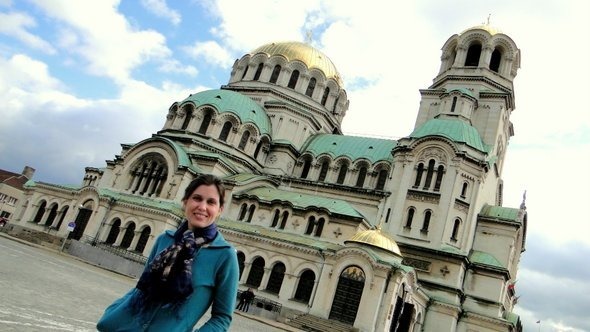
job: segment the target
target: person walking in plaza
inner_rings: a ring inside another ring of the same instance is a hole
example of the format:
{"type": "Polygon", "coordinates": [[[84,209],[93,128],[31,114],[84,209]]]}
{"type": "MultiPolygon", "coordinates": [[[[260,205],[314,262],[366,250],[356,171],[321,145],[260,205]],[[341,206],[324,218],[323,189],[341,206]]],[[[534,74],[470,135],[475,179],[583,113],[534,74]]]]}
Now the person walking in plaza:
{"type": "Polygon", "coordinates": [[[220,179],[212,175],[200,175],[186,187],[182,201],[185,217],[178,229],[165,231],[157,238],[147,261],[145,269],[135,287],[122,297],[108,306],[97,324],[98,331],[155,331],[178,332],[191,331],[211,306],[211,318],[195,331],[201,332],[218,331],[228,331],[235,306],[239,271],[236,250],[223,237],[218,231],[215,221],[223,210],[225,191],[220,179]]]}
{"type": "Polygon", "coordinates": [[[249,288],[245,291],[243,291],[240,295],[240,300],[237,309],[248,313],[249,307],[255,297],[254,293],[252,289],[253,288],[249,288]]]}

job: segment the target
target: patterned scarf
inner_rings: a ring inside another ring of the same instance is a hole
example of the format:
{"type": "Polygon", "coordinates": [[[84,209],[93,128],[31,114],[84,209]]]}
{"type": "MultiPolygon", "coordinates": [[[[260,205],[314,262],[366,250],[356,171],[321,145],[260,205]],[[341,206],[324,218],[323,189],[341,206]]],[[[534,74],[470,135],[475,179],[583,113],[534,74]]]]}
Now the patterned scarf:
{"type": "Polygon", "coordinates": [[[174,243],[157,255],[150,264],[143,272],[136,286],[140,291],[135,303],[135,309],[145,309],[156,304],[172,304],[177,305],[181,303],[192,294],[193,290],[192,283],[192,265],[195,254],[203,244],[213,241],[217,234],[217,228],[215,223],[205,228],[192,231],[188,229],[188,222],[185,220],[174,234],[174,243]]]}

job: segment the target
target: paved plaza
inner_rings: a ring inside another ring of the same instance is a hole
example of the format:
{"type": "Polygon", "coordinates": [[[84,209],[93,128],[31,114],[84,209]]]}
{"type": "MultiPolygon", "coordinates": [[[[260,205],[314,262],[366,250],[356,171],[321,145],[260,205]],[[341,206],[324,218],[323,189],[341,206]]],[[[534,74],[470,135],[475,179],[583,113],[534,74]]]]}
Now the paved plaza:
{"type": "MultiPolygon", "coordinates": [[[[136,280],[91,265],[59,252],[27,244],[0,233],[0,331],[6,332],[11,331],[25,332],[34,331],[96,331],[95,326],[105,307],[136,284],[136,280]]],[[[264,332],[291,330],[276,323],[263,321],[236,314],[230,331],[249,332],[249,331],[264,332]]]]}

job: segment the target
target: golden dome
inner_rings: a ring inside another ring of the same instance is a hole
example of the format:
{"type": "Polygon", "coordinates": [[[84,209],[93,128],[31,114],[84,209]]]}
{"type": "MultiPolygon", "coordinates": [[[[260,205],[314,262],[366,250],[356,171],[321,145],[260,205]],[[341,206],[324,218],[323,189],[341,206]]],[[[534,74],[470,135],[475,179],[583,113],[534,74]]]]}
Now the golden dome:
{"type": "Polygon", "coordinates": [[[483,25],[478,25],[465,30],[462,32],[460,33],[463,34],[472,30],[483,30],[488,32],[492,36],[496,34],[503,33],[500,30],[488,24],[481,24],[483,25]]]}
{"type": "Polygon", "coordinates": [[[402,257],[401,253],[398,246],[396,242],[386,234],[382,232],[379,227],[376,229],[372,229],[363,231],[356,233],[353,237],[348,240],[344,241],[345,243],[352,242],[356,243],[365,244],[385,250],[390,252],[400,257],[402,257]]]}
{"type": "Polygon", "coordinates": [[[282,55],[289,61],[298,60],[304,63],[309,69],[314,68],[321,70],[328,79],[332,78],[342,87],[342,83],[340,75],[332,62],[328,57],[318,50],[310,45],[302,42],[291,41],[289,42],[275,42],[263,45],[250,52],[251,56],[260,53],[264,53],[271,57],[274,55],[282,55]]]}

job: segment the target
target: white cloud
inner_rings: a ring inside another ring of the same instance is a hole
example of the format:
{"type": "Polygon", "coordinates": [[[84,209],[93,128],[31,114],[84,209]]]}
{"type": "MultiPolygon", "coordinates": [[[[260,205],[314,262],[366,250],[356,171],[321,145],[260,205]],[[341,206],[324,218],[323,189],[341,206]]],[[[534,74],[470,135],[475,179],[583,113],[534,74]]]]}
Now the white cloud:
{"type": "Polygon", "coordinates": [[[184,47],[185,52],[191,56],[196,59],[203,58],[207,63],[215,65],[224,68],[230,68],[234,60],[227,50],[220,46],[217,42],[213,41],[207,41],[205,42],[197,42],[191,46],[184,47]]]}
{"type": "Polygon", "coordinates": [[[188,75],[193,77],[197,76],[198,72],[197,68],[191,65],[185,65],[177,60],[173,59],[169,59],[162,61],[162,64],[157,68],[161,71],[165,73],[179,73],[188,75]]]}
{"type": "Polygon", "coordinates": [[[141,0],[142,6],[157,16],[170,20],[171,23],[178,26],[181,22],[181,15],[175,10],[169,8],[165,0],[141,0]]]}
{"type": "Polygon", "coordinates": [[[55,49],[47,42],[41,38],[27,31],[27,28],[33,28],[37,26],[35,19],[29,15],[22,13],[14,13],[0,13],[0,33],[11,36],[19,40],[28,46],[50,54],[56,53],[55,49]]]}

